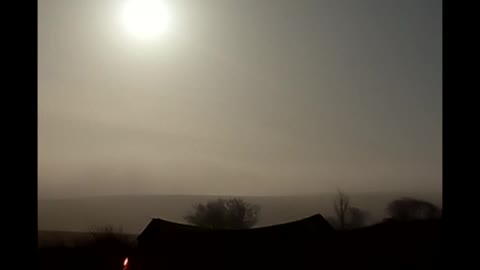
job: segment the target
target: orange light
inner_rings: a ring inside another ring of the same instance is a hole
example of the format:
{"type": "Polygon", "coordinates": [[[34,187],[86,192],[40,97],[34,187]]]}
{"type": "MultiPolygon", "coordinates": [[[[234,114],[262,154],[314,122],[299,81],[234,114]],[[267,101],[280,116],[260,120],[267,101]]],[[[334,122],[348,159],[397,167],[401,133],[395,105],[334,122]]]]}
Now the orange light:
{"type": "Polygon", "coordinates": [[[123,265],[126,266],[127,266],[128,262],[128,256],[124,261],[123,265]]]}

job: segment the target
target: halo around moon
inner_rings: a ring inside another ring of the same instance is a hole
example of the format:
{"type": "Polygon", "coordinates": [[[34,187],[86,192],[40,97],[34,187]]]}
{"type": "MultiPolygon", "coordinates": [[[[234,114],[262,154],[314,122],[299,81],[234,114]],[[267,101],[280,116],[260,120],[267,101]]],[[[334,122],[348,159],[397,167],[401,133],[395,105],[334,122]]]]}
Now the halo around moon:
{"type": "Polygon", "coordinates": [[[127,31],[130,34],[134,37],[140,39],[150,39],[158,36],[167,30],[169,14],[164,4],[158,0],[127,0],[121,10],[121,20],[127,31]]]}

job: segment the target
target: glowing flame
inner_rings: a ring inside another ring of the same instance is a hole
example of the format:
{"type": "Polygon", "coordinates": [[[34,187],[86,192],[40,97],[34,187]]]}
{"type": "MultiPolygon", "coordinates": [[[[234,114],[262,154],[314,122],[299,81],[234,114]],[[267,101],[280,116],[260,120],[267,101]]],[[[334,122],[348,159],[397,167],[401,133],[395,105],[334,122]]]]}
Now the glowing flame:
{"type": "Polygon", "coordinates": [[[127,266],[128,262],[128,257],[124,260],[123,265],[126,266],[127,266]]]}

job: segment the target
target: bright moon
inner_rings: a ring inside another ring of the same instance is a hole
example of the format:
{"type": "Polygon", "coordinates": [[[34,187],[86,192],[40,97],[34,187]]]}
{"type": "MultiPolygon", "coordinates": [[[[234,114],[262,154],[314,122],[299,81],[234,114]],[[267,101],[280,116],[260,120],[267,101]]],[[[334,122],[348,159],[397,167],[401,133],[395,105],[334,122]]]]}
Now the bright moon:
{"type": "Polygon", "coordinates": [[[167,30],[168,16],[167,8],[158,0],[128,0],[123,7],[122,14],[122,21],[128,32],[134,36],[141,39],[149,39],[159,35],[167,30]]]}

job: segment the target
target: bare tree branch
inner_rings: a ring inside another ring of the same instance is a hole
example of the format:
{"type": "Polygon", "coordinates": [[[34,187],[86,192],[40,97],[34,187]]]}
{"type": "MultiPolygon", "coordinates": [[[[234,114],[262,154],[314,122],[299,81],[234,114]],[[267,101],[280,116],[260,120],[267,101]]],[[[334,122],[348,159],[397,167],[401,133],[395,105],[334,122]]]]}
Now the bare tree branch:
{"type": "Polygon", "coordinates": [[[339,224],[340,229],[345,229],[347,216],[350,205],[350,201],[349,197],[340,190],[338,190],[338,193],[334,203],[334,208],[339,224]]]}

